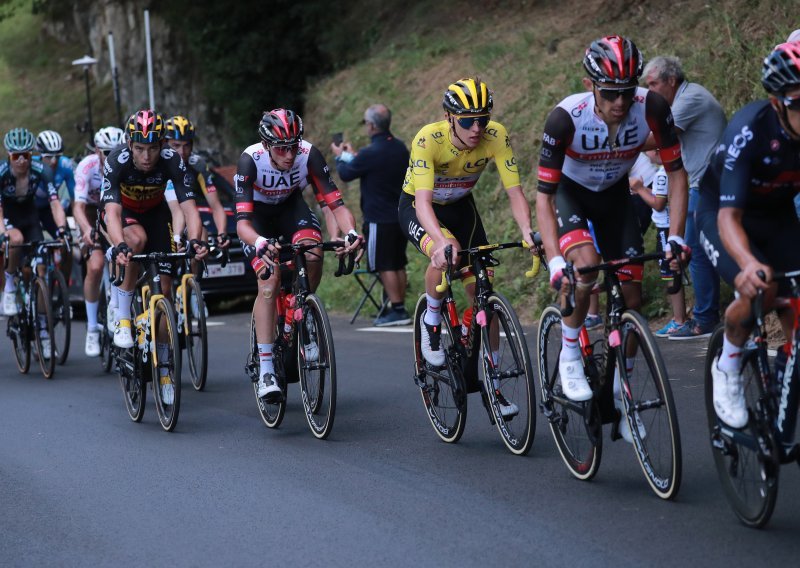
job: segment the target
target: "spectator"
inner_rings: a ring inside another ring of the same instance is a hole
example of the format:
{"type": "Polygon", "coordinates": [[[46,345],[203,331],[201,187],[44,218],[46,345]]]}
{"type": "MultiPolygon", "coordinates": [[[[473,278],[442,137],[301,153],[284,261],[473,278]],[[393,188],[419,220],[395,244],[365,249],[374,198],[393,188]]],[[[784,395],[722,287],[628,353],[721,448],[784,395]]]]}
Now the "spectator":
{"type": "Polygon", "coordinates": [[[384,104],[374,104],[365,111],[363,122],[372,142],[356,153],[349,142],[341,144],[331,143],[331,149],[334,154],[338,174],[343,181],[350,181],[360,177],[361,200],[369,270],[377,272],[391,304],[391,309],[375,320],[374,326],[393,326],[410,324],[411,320],[404,303],[407,280],[405,269],[407,262],[406,251],[407,239],[398,222],[398,203],[404,178],[409,160],[409,152],[404,143],[393,136],[390,130],[391,111],[384,104]]]}
{"type": "Polygon", "coordinates": [[[702,85],[686,82],[679,58],[658,56],[652,59],[644,69],[645,80],[648,88],[660,94],[670,103],[675,126],[681,143],[681,154],[689,180],[689,200],[685,240],[693,252],[689,267],[693,282],[695,301],[691,325],[670,335],[670,339],[689,339],[709,336],[719,321],[719,278],[713,266],[706,256],[700,253],[698,236],[694,216],[699,198],[699,186],[700,180],[727,124],[724,111],[718,101],[702,85]]]}

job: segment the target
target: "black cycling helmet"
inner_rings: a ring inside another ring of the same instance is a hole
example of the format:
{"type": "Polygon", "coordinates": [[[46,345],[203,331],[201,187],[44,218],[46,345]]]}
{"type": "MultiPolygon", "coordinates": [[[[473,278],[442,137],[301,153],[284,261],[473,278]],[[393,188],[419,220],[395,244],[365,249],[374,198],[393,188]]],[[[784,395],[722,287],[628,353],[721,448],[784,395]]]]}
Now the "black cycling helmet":
{"type": "Polygon", "coordinates": [[[448,112],[455,115],[474,114],[489,114],[493,106],[493,100],[491,92],[485,83],[484,84],[478,77],[472,78],[461,79],[449,85],[444,94],[443,101],[443,108],[448,112]]]}
{"type": "Polygon", "coordinates": [[[773,50],[763,61],[761,82],[766,91],[772,94],[781,94],[793,87],[800,87],[800,42],[778,44],[773,50]]]}
{"type": "Polygon", "coordinates": [[[164,124],[161,115],[150,109],[145,109],[137,112],[130,117],[127,123],[126,128],[129,141],[133,143],[153,143],[161,141],[164,135],[164,124]]]}
{"type": "Polygon", "coordinates": [[[632,40],[618,35],[611,35],[593,41],[587,49],[583,61],[583,65],[591,80],[596,83],[601,82],[622,85],[629,85],[637,83],[642,74],[644,61],[642,54],[632,40]]]}
{"type": "Polygon", "coordinates": [[[290,145],[299,143],[302,139],[303,131],[303,126],[302,119],[294,111],[286,109],[278,108],[264,113],[259,125],[258,131],[261,139],[269,145],[290,145]]]}

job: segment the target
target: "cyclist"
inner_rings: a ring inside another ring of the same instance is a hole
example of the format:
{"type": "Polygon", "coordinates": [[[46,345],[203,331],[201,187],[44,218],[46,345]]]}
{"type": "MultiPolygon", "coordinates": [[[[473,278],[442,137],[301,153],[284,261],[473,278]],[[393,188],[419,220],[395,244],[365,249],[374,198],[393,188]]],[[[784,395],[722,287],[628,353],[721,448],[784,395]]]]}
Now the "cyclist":
{"type": "MultiPolygon", "coordinates": [[[[172,179],[188,228],[188,233],[198,259],[202,259],[208,252],[206,244],[201,241],[201,221],[195,205],[192,181],[180,156],[171,149],[162,147],[164,128],[163,118],[153,110],[139,110],[129,118],[126,126],[127,144],[112,151],[105,161],[102,198],[103,216],[110,242],[114,245],[113,256],[118,264],[125,266],[129,264],[132,254],[144,252],[173,252],[170,212],[164,197],[167,180],[172,179]]],[[[122,283],[118,288],[117,322],[114,337],[114,344],[122,349],[134,346],[131,331],[131,303],[138,274],[133,270],[128,270],[122,283]]],[[[171,296],[171,263],[159,263],[158,268],[165,296],[171,296]]],[[[162,385],[164,402],[171,405],[174,394],[172,383],[162,385]]],[[[165,360],[169,352],[168,344],[157,342],[157,356],[165,360]]],[[[165,367],[161,371],[166,374],[170,371],[165,367]]]]}
{"type": "MultiPolygon", "coordinates": [[[[204,195],[212,214],[217,234],[217,240],[220,247],[225,248],[229,246],[230,240],[227,235],[227,215],[216,191],[213,176],[204,158],[193,152],[193,148],[195,136],[195,128],[191,121],[182,116],[172,116],[165,121],[166,132],[165,137],[170,148],[180,155],[194,181],[196,195],[204,195]]],[[[171,208],[173,220],[173,231],[175,235],[182,235],[185,223],[180,208],[171,204],[176,203],[173,184],[168,180],[166,196],[171,208]]],[[[207,239],[207,231],[203,226],[203,240],[207,239]]]]}
{"type": "MultiPolygon", "coordinates": [[[[340,253],[348,253],[360,246],[362,238],[356,233],[354,217],[344,204],[340,193],[330,175],[329,169],[319,149],[303,139],[303,124],[300,116],[291,110],[279,108],[263,114],[258,130],[261,141],[246,148],[240,158],[235,179],[237,232],[256,274],[260,275],[268,265],[275,266],[271,259],[280,249],[267,239],[283,237],[294,243],[321,243],[322,239],[319,221],[302,198],[302,191],[308,184],[313,187],[317,201],[325,204],[335,218],[337,226],[347,233],[346,246],[340,253]]],[[[283,394],[276,380],[272,358],[274,338],[275,301],[280,280],[279,271],[275,270],[267,281],[258,278],[259,291],[254,307],[260,366],[257,395],[270,402],[281,400],[283,394]]],[[[318,288],[322,272],[322,253],[319,247],[307,253],[309,282],[312,292],[318,288]]],[[[304,346],[307,361],[318,358],[318,347],[312,342],[304,346]]]]}
{"type": "MultiPolygon", "coordinates": [[[[722,353],[712,366],[714,408],[719,418],[731,427],[738,428],[745,426],[748,419],[741,378],[742,350],[751,331],[751,301],[759,290],[765,291],[765,309],[773,308],[778,286],[770,280],[774,270],[789,271],[800,268],[800,253],[795,245],[800,239],[800,225],[793,207],[793,198],[800,190],[800,42],[779,44],[764,60],[761,81],[769,98],[746,105],[733,116],[701,182],[697,219],[700,232],[700,244],[722,278],[736,289],[738,295],[725,311],[725,331],[722,353]]],[[[779,313],[787,338],[791,325],[791,309],[779,313]]]]}
{"type": "MultiPolygon", "coordinates": [[[[0,243],[4,243],[6,239],[12,244],[43,240],[43,234],[34,198],[35,194],[42,189],[49,197],[52,214],[57,224],[56,237],[63,238],[67,234],[65,214],[58,197],[51,170],[41,163],[32,161],[35,139],[32,133],[24,128],[14,128],[4,136],[4,146],[9,156],[8,160],[0,162],[0,243]]],[[[12,316],[17,314],[15,273],[21,260],[21,249],[13,249],[9,252],[8,265],[5,274],[5,281],[3,297],[3,307],[5,315],[12,316]]],[[[50,358],[50,338],[46,336],[46,324],[41,329],[43,357],[50,358]]]]}
{"type": "MultiPolygon", "coordinates": [[[[521,232],[522,239],[532,246],[530,208],[521,187],[516,161],[506,129],[502,124],[491,120],[493,97],[487,85],[477,77],[461,79],[449,85],[443,95],[444,120],[426,125],[418,132],[412,143],[410,160],[399,204],[399,221],[410,242],[431,260],[425,275],[427,307],[420,325],[421,349],[424,359],[433,366],[442,366],[446,359],[441,345],[441,305],[443,294],[436,291],[436,285],[440,283],[442,271],[446,269],[445,248],[451,244],[454,251],[489,243],[471,192],[490,160],[494,157],[509,200],[512,214],[521,232]]],[[[474,298],[475,278],[468,260],[453,255],[454,265],[459,263],[466,292],[470,299],[474,298]]],[[[497,396],[504,416],[509,417],[518,413],[518,407],[504,398],[498,390],[497,396]]]]}
{"type": "Polygon", "coordinates": [[[117,147],[124,143],[124,132],[119,128],[108,126],[97,131],[94,136],[95,152],[90,154],[80,161],[75,172],[75,191],[73,214],[81,234],[81,245],[87,247],[89,251],[86,264],[86,272],[83,284],[84,300],[87,318],[87,331],[85,343],[85,354],[90,357],[100,356],[100,330],[98,322],[99,289],[105,262],[103,252],[108,246],[107,241],[95,231],[103,179],[103,169],[106,157],[117,147]]]}
{"type": "MultiPolygon", "coordinates": [[[[59,191],[63,183],[66,187],[67,194],[61,201],[66,214],[74,197],[75,184],[74,173],[75,164],[73,160],[63,155],[64,147],[62,138],[59,133],[52,130],[46,130],[39,133],[36,139],[36,148],[40,155],[32,157],[36,161],[41,161],[53,170],[54,184],[59,191]]],[[[35,196],[36,205],[39,211],[40,220],[44,229],[53,236],[57,230],[57,225],[53,219],[49,203],[49,197],[46,191],[40,189],[35,196]]]]}
{"type": "MultiPolygon", "coordinates": [[[[568,96],[551,111],[545,124],[538,168],[537,218],[548,258],[552,286],[560,287],[566,258],[578,268],[600,263],[586,221],[592,221],[599,249],[608,260],[643,254],[643,242],[635,209],[630,195],[628,174],[652,130],[669,181],[671,205],[669,239],[682,246],[687,204],[687,181],[669,105],[661,95],[638,86],[643,66],[642,54],[630,39],[615,35],[594,40],[585,52],[583,65],[592,83],[592,90],[568,96]]],[[[576,305],[573,313],[562,321],[562,349],[558,363],[564,395],[573,401],[586,401],[593,395],[584,373],[578,341],[579,331],[587,312],[591,292],[598,274],[577,275],[576,305]]],[[[639,263],[625,266],[620,272],[626,305],[635,310],[640,306],[643,265],[639,263]]],[[[619,392],[619,381],[615,379],[615,393],[619,392]]],[[[628,421],[622,420],[623,435],[628,421]]]]}

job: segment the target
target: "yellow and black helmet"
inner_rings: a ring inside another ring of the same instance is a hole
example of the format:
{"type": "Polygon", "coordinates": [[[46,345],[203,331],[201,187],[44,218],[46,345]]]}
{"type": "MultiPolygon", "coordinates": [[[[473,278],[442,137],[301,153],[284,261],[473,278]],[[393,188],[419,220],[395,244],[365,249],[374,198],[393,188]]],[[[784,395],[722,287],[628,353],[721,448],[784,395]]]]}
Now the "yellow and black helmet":
{"type": "Polygon", "coordinates": [[[184,116],[177,115],[169,118],[165,121],[166,134],[166,138],[181,141],[192,141],[195,137],[195,128],[192,122],[184,116]]]}
{"type": "Polygon", "coordinates": [[[461,79],[454,83],[450,84],[444,94],[443,103],[443,108],[448,112],[455,115],[474,114],[487,114],[491,112],[493,105],[493,100],[491,92],[486,84],[477,78],[471,78],[461,79]]]}
{"type": "Polygon", "coordinates": [[[164,124],[161,115],[150,109],[138,111],[129,118],[126,127],[126,131],[129,141],[133,143],[153,143],[161,141],[164,135],[164,124]]]}

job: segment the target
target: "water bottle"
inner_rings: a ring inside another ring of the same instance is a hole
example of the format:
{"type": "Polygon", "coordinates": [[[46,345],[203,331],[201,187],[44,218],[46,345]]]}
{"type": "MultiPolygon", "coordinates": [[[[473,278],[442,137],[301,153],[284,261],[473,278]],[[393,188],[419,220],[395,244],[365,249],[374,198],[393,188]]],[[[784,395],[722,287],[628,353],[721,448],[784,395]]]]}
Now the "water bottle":
{"type": "Polygon", "coordinates": [[[469,306],[464,312],[462,318],[461,330],[462,342],[466,344],[468,337],[472,319],[473,312],[473,308],[469,306]]]}

